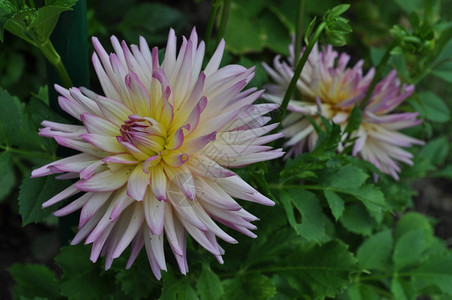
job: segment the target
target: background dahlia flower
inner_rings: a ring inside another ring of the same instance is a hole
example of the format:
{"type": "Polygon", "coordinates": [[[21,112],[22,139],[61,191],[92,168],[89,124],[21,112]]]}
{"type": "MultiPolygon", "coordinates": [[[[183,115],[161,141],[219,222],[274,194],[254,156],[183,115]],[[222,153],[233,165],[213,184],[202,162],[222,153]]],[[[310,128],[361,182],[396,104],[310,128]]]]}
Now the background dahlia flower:
{"type": "MultiPolygon", "coordinates": [[[[321,125],[319,115],[333,121],[344,129],[348,122],[352,108],[363,99],[375,73],[373,67],[364,76],[362,68],[363,60],[358,61],[353,68],[347,67],[350,56],[344,53],[339,54],[329,45],[319,50],[317,43],[309,56],[308,60],[303,69],[296,86],[295,98],[290,100],[288,108],[289,113],[282,122],[284,136],[289,139],[284,145],[290,148],[286,156],[295,156],[306,150],[312,150],[318,138],[316,131],[310,122],[305,116],[309,116],[321,125]]],[[[412,154],[401,148],[410,147],[414,144],[424,144],[421,140],[415,139],[397,131],[420,124],[423,120],[417,119],[418,113],[391,113],[402,102],[412,94],[415,86],[402,84],[397,77],[396,71],[392,70],[386,77],[377,84],[362,115],[362,122],[358,130],[352,133],[351,137],[357,137],[352,153],[372,163],[383,172],[399,180],[400,162],[412,165],[412,154]]],[[[262,97],[268,100],[280,104],[294,72],[294,44],[289,47],[290,52],[289,63],[280,61],[280,56],[276,56],[273,63],[274,69],[264,63],[263,66],[275,83],[266,85],[267,92],[262,97]]]]}
{"type": "Polygon", "coordinates": [[[79,197],[54,213],[58,216],[67,215],[81,208],[79,230],[72,243],[93,243],[90,259],[94,262],[102,255],[106,255],[106,270],[131,243],[131,254],[126,268],[130,266],[144,246],[153,272],[158,279],[166,268],[164,249],[164,235],[168,241],[182,273],[188,272],[186,253],[186,232],[221,262],[223,251],[215,237],[230,243],[238,242],[218,226],[216,221],[251,237],[256,237],[250,230],[257,228],[250,222],[258,219],[242,208],[233,198],[271,205],[272,201],[258,192],[228,168],[242,166],[283,156],[281,149],[273,150],[264,144],[279,138],[281,134],[265,135],[278,125],[266,125],[271,119],[263,115],[276,108],[275,104],[252,105],[263,93],[253,88],[242,91],[254,75],[254,68],[247,69],[239,65],[229,65],[219,69],[225,43],[221,41],[212,58],[202,72],[205,45],[193,30],[188,40],[184,37],[178,55],[176,49],[176,37],[174,31],[170,30],[163,62],[159,63],[157,47],[150,50],[144,39],[140,38],[139,46],[133,45],[129,48],[125,42],[120,43],[115,37],[110,38],[115,52],[109,56],[97,39],[93,38],[95,51],[92,60],[105,95],[101,96],[84,88],[65,89],[55,86],[60,95],[59,103],[63,110],[81,121],[84,125],[71,125],[44,121],[39,135],[53,138],[62,146],[74,149],[81,153],[51,163],[33,171],[32,176],[36,177],[62,173],[59,178],[77,178],[76,182],[44,203],[42,207],[48,207],[74,195],[79,197]]]}

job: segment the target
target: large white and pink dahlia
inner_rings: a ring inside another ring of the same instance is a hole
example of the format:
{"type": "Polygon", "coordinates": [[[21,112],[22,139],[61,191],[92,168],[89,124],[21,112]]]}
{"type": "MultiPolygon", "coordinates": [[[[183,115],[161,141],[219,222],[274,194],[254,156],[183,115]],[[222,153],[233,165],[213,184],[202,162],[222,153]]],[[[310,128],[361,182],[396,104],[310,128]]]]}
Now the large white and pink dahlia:
{"type": "MultiPolygon", "coordinates": [[[[344,128],[348,123],[351,111],[354,105],[362,101],[374,76],[374,69],[370,69],[365,75],[362,70],[363,60],[358,61],[353,68],[347,67],[351,56],[344,53],[340,54],[329,45],[320,49],[315,45],[299,78],[294,98],[290,100],[288,108],[289,113],[282,122],[284,135],[289,139],[284,146],[290,147],[287,156],[295,156],[307,150],[312,150],[318,137],[313,125],[306,116],[310,117],[321,125],[320,116],[332,121],[344,128]]],[[[415,139],[397,131],[398,130],[418,125],[423,121],[418,118],[418,113],[392,113],[401,103],[413,93],[415,86],[401,84],[394,69],[382,80],[376,86],[362,115],[362,122],[358,130],[350,135],[357,138],[352,154],[372,163],[384,173],[388,174],[398,180],[400,169],[399,161],[412,166],[412,154],[402,148],[411,146],[415,144],[424,144],[421,140],[415,139]]],[[[264,63],[264,67],[275,83],[266,85],[267,92],[262,98],[280,104],[294,73],[294,48],[293,44],[289,46],[290,54],[288,63],[280,61],[280,56],[274,58],[274,69],[264,63]]],[[[339,145],[340,152],[343,145],[339,145]]]]}
{"type": "Polygon", "coordinates": [[[83,88],[65,89],[56,85],[61,108],[84,124],[70,125],[44,121],[39,135],[53,138],[62,146],[74,149],[81,153],[51,163],[33,171],[32,177],[63,173],[60,178],[77,178],[76,182],[44,203],[42,207],[48,207],[77,194],[78,198],[54,213],[62,217],[81,208],[79,230],[72,243],[92,243],[91,259],[94,263],[101,255],[106,255],[106,269],[131,243],[131,253],[127,267],[131,265],[144,246],[154,275],[159,279],[161,270],[166,270],[164,250],[164,235],[168,241],[182,273],[188,272],[186,253],[186,232],[221,262],[224,251],[217,242],[216,236],[229,243],[236,243],[235,239],[220,228],[215,221],[223,224],[251,237],[256,237],[250,230],[257,228],[250,222],[258,219],[243,209],[233,198],[271,205],[272,201],[258,192],[229,169],[280,157],[283,153],[281,149],[273,150],[264,144],[279,138],[281,134],[265,135],[278,125],[266,125],[270,120],[265,114],[277,107],[273,104],[252,105],[263,93],[254,88],[242,90],[254,75],[254,68],[247,69],[239,65],[229,65],[219,69],[225,43],[221,42],[205,69],[201,71],[205,48],[204,41],[199,43],[194,29],[188,40],[184,37],[178,55],[175,32],[170,30],[164,58],[160,64],[157,47],[150,50],[144,39],[140,38],[140,45],[128,47],[125,42],[120,43],[115,37],[110,38],[115,52],[108,55],[97,39],[93,38],[95,51],[92,60],[104,92],[105,97],[83,88]]]}

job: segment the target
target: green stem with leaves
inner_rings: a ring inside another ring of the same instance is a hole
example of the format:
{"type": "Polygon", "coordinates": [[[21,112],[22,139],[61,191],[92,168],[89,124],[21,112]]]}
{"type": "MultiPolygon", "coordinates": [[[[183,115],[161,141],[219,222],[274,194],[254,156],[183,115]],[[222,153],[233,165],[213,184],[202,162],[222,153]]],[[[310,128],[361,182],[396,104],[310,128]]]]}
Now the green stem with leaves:
{"type": "Polygon", "coordinates": [[[380,61],[377,67],[373,78],[367,90],[364,98],[360,105],[361,110],[365,109],[376,86],[378,81],[380,78],[391,56],[391,52],[398,44],[398,42],[394,41],[388,48],[385,53],[383,57],[380,61]]]}
{"type": "Polygon", "coordinates": [[[298,81],[304,66],[305,65],[312,50],[314,46],[320,37],[324,29],[326,28],[327,24],[325,21],[322,21],[317,28],[305,50],[300,60],[297,65],[293,76],[290,82],[283,99],[282,103],[280,107],[280,111],[277,122],[281,122],[282,119],[286,113],[289,102],[292,95],[295,89],[297,81],[298,81]]]}
{"type": "Polygon", "coordinates": [[[38,45],[38,47],[49,62],[53,65],[62,81],[62,84],[67,88],[69,88],[73,86],[72,82],[68,73],[63,63],[59,54],[58,54],[50,40],[48,39],[47,41],[43,43],[38,45]]]}

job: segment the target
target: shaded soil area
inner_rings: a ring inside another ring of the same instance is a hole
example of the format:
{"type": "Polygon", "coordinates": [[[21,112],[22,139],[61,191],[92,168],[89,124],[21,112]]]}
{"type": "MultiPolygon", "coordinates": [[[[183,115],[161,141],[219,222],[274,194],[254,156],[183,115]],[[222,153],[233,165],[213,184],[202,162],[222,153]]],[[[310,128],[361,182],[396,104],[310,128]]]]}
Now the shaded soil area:
{"type": "Polygon", "coordinates": [[[58,252],[59,246],[59,233],[57,228],[39,224],[32,224],[22,227],[22,222],[21,218],[17,213],[12,211],[9,205],[1,202],[0,207],[0,300],[11,300],[11,292],[14,285],[14,282],[7,269],[15,263],[42,263],[54,268],[53,259],[58,252]]]}

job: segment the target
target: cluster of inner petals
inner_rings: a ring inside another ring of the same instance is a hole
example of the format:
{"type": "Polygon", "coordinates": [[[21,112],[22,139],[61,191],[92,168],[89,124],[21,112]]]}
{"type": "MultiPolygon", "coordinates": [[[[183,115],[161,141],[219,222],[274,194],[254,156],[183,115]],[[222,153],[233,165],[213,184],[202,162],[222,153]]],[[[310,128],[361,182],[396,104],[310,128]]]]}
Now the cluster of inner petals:
{"type": "Polygon", "coordinates": [[[149,117],[143,117],[135,114],[130,116],[120,128],[120,136],[116,137],[119,143],[125,146],[136,159],[142,163],[144,173],[149,173],[149,169],[159,164],[162,160],[167,164],[174,167],[179,167],[189,160],[189,154],[176,151],[182,146],[184,134],[182,130],[191,128],[189,124],[182,127],[174,134],[167,136],[167,130],[156,121],[149,117]]]}

